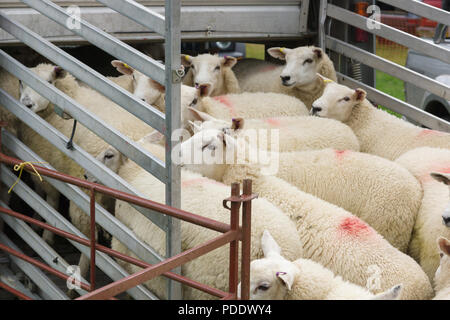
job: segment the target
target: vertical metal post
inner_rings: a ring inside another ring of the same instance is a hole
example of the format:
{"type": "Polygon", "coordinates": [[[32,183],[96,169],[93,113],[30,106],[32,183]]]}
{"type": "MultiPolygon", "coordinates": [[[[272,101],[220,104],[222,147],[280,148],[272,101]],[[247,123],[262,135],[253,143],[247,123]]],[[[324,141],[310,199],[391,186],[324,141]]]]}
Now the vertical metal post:
{"type": "MultiPolygon", "coordinates": [[[[238,276],[239,240],[235,240],[230,243],[230,249],[229,272],[229,292],[233,294],[237,294],[238,276]]],[[[239,220],[240,201],[231,201],[231,209],[230,224],[231,230],[239,230],[239,220]]],[[[240,184],[235,182],[231,186],[231,198],[239,198],[240,192],[240,184]]]]}
{"type": "Polygon", "coordinates": [[[96,230],[95,207],[95,188],[91,188],[90,191],[90,291],[95,291],[95,270],[96,262],[95,264],[96,246],[96,230]]]}
{"type": "MultiPolygon", "coordinates": [[[[245,201],[243,204],[242,231],[242,238],[241,261],[241,300],[249,300],[250,276],[250,261],[251,239],[251,201],[245,201]]],[[[244,197],[252,195],[252,180],[246,178],[243,182],[243,195],[244,197]]]]}
{"type": "MultiPolygon", "coordinates": [[[[180,195],[181,191],[180,186],[180,168],[172,163],[171,154],[173,147],[173,143],[171,137],[173,131],[180,128],[181,124],[180,99],[181,78],[177,76],[177,71],[181,69],[181,41],[180,26],[181,0],[165,0],[165,17],[166,27],[165,50],[166,92],[166,106],[165,110],[166,130],[166,168],[167,172],[166,191],[166,204],[178,208],[181,206],[180,195]]],[[[168,217],[168,230],[166,234],[166,254],[168,258],[181,252],[181,238],[180,221],[174,218],[168,217]]],[[[168,280],[168,298],[178,300],[182,298],[181,293],[181,285],[174,281],[168,280]]],[[[181,268],[176,268],[173,272],[180,273],[181,268]]]]}
{"type": "Polygon", "coordinates": [[[324,52],[326,48],[325,41],[325,33],[326,35],[325,25],[327,17],[327,10],[328,0],[320,0],[319,19],[319,26],[318,43],[319,47],[321,47],[324,52]]]}

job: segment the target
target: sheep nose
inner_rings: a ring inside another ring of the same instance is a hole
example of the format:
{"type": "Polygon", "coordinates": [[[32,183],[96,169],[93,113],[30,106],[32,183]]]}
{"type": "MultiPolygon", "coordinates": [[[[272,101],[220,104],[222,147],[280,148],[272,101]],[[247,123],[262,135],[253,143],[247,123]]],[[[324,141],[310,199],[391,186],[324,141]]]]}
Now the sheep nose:
{"type": "Polygon", "coordinates": [[[290,76],[281,76],[283,75],[280,76],[282,81],[285,82],[289,81],[291,78],[290,76]]]}
{"type": "Polygon", "coordinates": [[[315,107],[313,106],[311,110],[311,114],[314,115],[321,111],[323,109],[319,107],[315,107]]]}
{"type": "Polygon", "coordinates": [[[193,83],[195,84],[195,88],[198,88],[199,87],[199,83],[197,82],[193,83]]]}
{"type": "Polygon", "coordinates": [[[443,216],[443,222],[445,225],[450,227],[450,216],[443,216]]]}

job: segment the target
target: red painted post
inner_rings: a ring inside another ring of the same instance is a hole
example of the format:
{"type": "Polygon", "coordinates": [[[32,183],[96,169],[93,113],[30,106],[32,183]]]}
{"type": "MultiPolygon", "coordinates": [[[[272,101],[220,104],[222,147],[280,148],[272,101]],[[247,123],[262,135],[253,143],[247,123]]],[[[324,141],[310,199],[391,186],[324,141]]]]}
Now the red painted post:
{"type": "Polygon", "coordinates": [[[95,264],[96,244],[96,234],[95,205],[95,187],[90,188],[90,291],[95,291],[95,270],[96,262],[95,264]]]}
{"type": "MultiPolygon", "coordinates": [[[[250,264],[251,242],[251,200],[243,202],[242,232],[241,267],[241,300],[249,300],[250,276],[250,264]]],[[[244,197],[251,196],[252,194],[252,180],[246,178],[243,182],[243,193],[244,197]]]]}
{"type": "MultiPolygon", "coordinates": [[[[230,243],[230,250],[229,273],[229,292],[233,294],[237,294],[238,277],[239,241],[235,240],[230,243]]],[[[231,230],[239,231],[239,218],[240,202],[231,201],[231,207],[230,226],[231,230]]],[[[231,198],[238,198],[240,194],[240,183],[232,183],[231,188],[231,198]]]]}

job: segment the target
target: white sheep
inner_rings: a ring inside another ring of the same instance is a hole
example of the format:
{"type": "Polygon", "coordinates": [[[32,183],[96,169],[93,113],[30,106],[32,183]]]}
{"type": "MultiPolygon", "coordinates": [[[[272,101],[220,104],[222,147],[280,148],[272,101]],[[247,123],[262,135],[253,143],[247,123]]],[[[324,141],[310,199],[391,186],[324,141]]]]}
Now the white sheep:
{"type": "Polygon", "coordinates": [[[182,65],[190,68],[182,81],[186,85],[205,88],[205,94],[209,96],[215,96],[240,92],[238,81],[235,76],[232,69],[237,62],[236,58],[230,56],[220,57],[217,55],[205,54],[201,54],[195,57],[183,54],[182,53],[181,58],[182,65]]]}
{"type": "MultiPolygon", "coordinates": [[[[430,175],[434,178],[438,181],[439,181],[449,186],[450,186],[450,174],[448,173],[439,172],[434,172],[430,175]]],[[[450,228],[450,201],[445,208],[445,209],[442,215],[443,223],[446,226],[450,228]]]]}
{"type": "Polygon", "coordinates": [[[187,155],[186,159],[182,159],[183,163],[200,163],[189,167],[204,173],[205,163],[194,162],[197,155],[202,155],[205,160],[209,158],[214,159],[212,153],[217,156],[224,155],[224,159],[215,159],[215,165],[208,166],[208,176],[219,181],[231,165],[225,155],[237,156],[248,152],[249,156],[238,160],[230,159],[232,163],[247,163],[255,166],[261,166],[266,172],[274,175],[286,181],[304,191],[345,209],[362,219],[388,240],[395,247],[404,252],[407,250],[411,235],[422,200],[422,190],[420,185],[413,175],[406,169],[400,165],[380,157],[368,154],[346,150],[327,149],[291,152],[273,152],[265,154],[250,145],[256,145],[257,136],[253,135],[249,144],[246,140],[247,136],[237,133],[233,128],[226,132],[235,136],[227,139],[222,130],[210,129],[200,131],[181,145],[181,153],[187,155]]]}
{"type": "MultiPolygon", "coordinates": [[[[0,67],[0,88],[5,91],[15,99],[18,100],[20,95],[19,87],[20,85],[19,80],[4,69],[0,67]]],[[[19,126],[20,121],[17,117],[7,110],[2,106],[0,106],[0,121],[7,123],[6,129],[10,132],[16,136],[20,138],[19,126]]]]}
{"type": "Polygon", "coordinates": [[[361,146],[361,151],[381,156],[390,160],[394,160],[407,151],[420,147],[425,147],[425,146],[450,149],[450,134],[443,132],[432,130],[424,129],[407,122],[373,106],[366,98],[366,92],[361,89],[354,90],[342,85],[335,83],[329,83],[326,87],[322,96],[313,103],[312,114],[317,116],[336,119],[350,126],[358,138],[361,146]]]}
{"type": "MultiPolygon", "coordinates": [[[[432,178],[431,173],[442,173],[449,172],[450,166],[450,150],[446,149],[424,147],[412,150],[404,154],[395,161],[410,171],[417,179],[421,184],[423,191],[423,196],[408,251],[411,256],[417,260],[431,280],[433,279],[435,272],[439,265],[439,252],[436,246],[436,239],[442,236],[450,238],[450,229],[443,224],[443,214],[450,199],[448,187],[432,178]]],[[[439,179],[443,175],[435,175],[439,179]]]]}
{"type": "MultiPolygon", "coordinates": [[[[318,263],[308,259],[299,259],[292,262],[282,256],[280,248],[276,242],[271,236],[269,231],[265,230],[260,243],[264,253],[264,258],[251,261],[250,278],[250,299],[253,300],[399,300],[401,292],[401,285],[398,285],[381,294],[375,295],[365,288],[346,281],[318,263]]],[[[237,290],[240,295],[240,283],[237,290]]]]}
{"type": "MultiPolygon", "coordinates": [[[[277,177],[263,174],[263,170],[254,164],[229,164],[224,166],[215,164],[205,165],[193,165],[180,161],[186,169],[199,172],[208,177],[214,176],[217,180],[227,184],[231,181],[240,181],[247,178],[252,179],[255,192],[275,204],[295,222],[302,242],[304,253],[303,258],[311,259],[325,266],[348,281],[363,286],[368,285],[372,293],[379,293],[400,283],[404,285],[403,299],[430,299],[433,292],[429,279],[417,263],[410,257],[396,249],[373,229],[359,218],[343,209],[302,191],[283,180],[277,177]]],[[[224,134],[228,146],[234,144],[232,136],[224,134]]],[[[213,150],[220,155],[220,150],[211,146],[203,149],[213,150]]],[[[182,161],[184,157],[183,147],[184,141],[180,148],[182,161]]]]}
{"type": "MultiPolygon", "coordinates": [[[[201,124],[191,123],[194,127],[194,132],[203,130],[216,129],[226,132],[230,132],[233,130],[238,130],[240,134],[246,135],[247,132],[266,132],[269,137],[271,130],[278,130],[279,139],[278,148],[279,152],[312,150],[330,148],[359,151],[359,142],[351,129],[347,126],[335,120],[315,117],[296,116],[286,117],[277,117],[261,119],[253,119],[233,118],[231,122],[217,119],[209,115],[194,108],[188,108],[197,120],[201,121],[201,124]]],[[[272,144],[262,144],[259,138],[257,148],[266,148],[271,151],[272,144]]]]}
{"type": "Polygon", "coordinates": [[[440,266],[436,272],[434,280],[435,282],[435,289],[436,295],[433,300],[450,300],[450,240],[442,237],[438,241],[438,245],[440,249],[440,266]]]}
{"type": "Polygon", "coordinates": [[[286,65],[269,67],[263,65],[255,70],[248,70],[248,68],[239,69],[237,64],[235,71],[242,92],[272,92],[281,93],[293,96],[304,102],[309,110],[313,102],[322,95],[325,84],[319,74],[336,82],[336,73],[332,62],[326,54],[319,48],[312,46],[305,46],[292,49],[276,47],[266,50],[270,55],[281,60],[286,60],[286,65]]]}
{"type": "MultiPolygon", "coordinates": [[[[251,258],[256,258],[262,255],[258,240],[261,236],[264,229],[269,229],[282,248],[283,254],[291,259],[296,259],[302,256],[302,247],[295,226],[286,215],[262,197],[252,201],[251,258]]],[[[222,206],[222,201],[230,196],[230,187],[212,180],[203,177],[198,174],[183,170],[181,180],[181,209],[225,223],[229,223],[230,212],[222,206]]],[[[225,246],[217,249],[182,266],[181,271],[182,275],[208,285],[224,290],[228,289],[229,248],[225,246]]],[[[127,226],[142,240],[154,248],[160,255],[164,256],[166,243],[163,231],[127,203],[117,200],[116,205],[115,216],[127,226]]],[[[162,203],[165,201],[165,187],[161,182],[130,160],[120,168],[119,175],[132,185],[145,194],[151,200],[162,203]]],[[[189,249],[215,237],[218,233],[189,223],[181,222],[181,237],[182,251],[189,249]]],[[[159,298],[166,298],[165,288],[166,284],[161,277],[152,280],[145,283],[159,298]]],[[[207,294],[184,286],[183,290],[185,299],[202,299],[211,297],[207,294]]],[[[164,158],[164,147],[144,142],[144,147],[158,157],[164,158]]],[[[112,248],[123,253],[135,256],[113,236],[112,243],[112,248]]],[[[133,273],[142,269],[127,263],[119,262],[128,272],[133,273]]]]}

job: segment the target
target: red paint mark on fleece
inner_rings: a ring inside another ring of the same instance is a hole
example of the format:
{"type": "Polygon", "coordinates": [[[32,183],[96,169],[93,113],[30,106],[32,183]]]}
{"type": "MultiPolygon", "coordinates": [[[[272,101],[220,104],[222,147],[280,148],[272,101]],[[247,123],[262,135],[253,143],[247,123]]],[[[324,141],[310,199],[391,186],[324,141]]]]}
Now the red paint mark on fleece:
{"type": "Polygon", "coordinates": [[[371,235],[373,234],[373,229],[372,229],[365,223],[360,219],[357,217],[348,217],[344,219],[343,219],[341,223],[339,224],[338,229],[341,233],[355,237],[359,237],[371,235]]]}
{"type": "Polygon", "coordinates": [[[345,155],[351,152],[349,151],[351,150],[336,150],[334,151],[336,156],[338,160],[342,160],[345,155]]]}
{"type": "Polygon", "coordinates": [[[225,184],[218,182],[214,180],[203,177],[201,178],[197,178],[189,180],[182,181],[181,185],[183,186],[181,187],[186,187],[204,184],[213,184],[223,186],[225,186],[225,184]]]}
{"type": "Polygon", "coordinates": [[[221,95],[223,96],[217,96],[212,98],[218,101],[224,105],[225,107],[229,109],[230,115],[231,117],[235,117],[237,116],[236,111],[232,103],[231,102],[228,97],[221,95]]]}
{"type": "Polygon", "coordinates": [[[265,121],[265,122],[272,126],[279,127],[281,125],[281,121],[279,119],[273,118],[267,118],[263,120],[265,121]]]}
{"type": "Polygon", "coordinates": [[[424,130],[421,130],[417,137],[420,138],[428,137],[433,136],[446,136],[447,134],[443,132],[435,130],[426,129],[422,129],[424,130]]]}
{"type": "Polygon", "coordinates": [[[268,72],[274,70],[278,68],[278,66],[272,65],[268,65],[270,66],[266,66],[260,69],[261,72],[268,72]]]}

